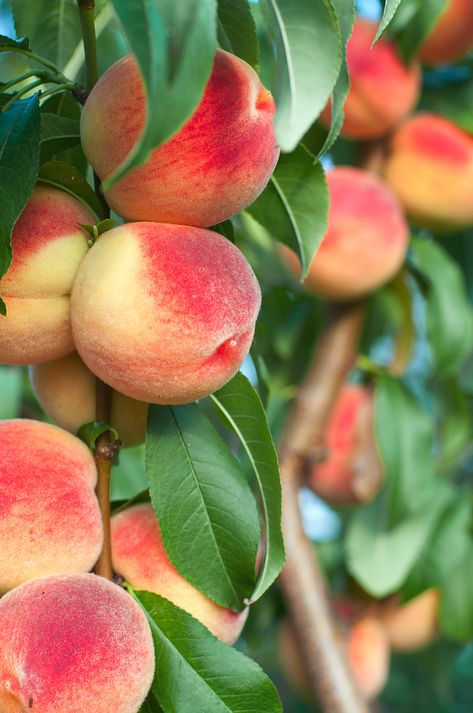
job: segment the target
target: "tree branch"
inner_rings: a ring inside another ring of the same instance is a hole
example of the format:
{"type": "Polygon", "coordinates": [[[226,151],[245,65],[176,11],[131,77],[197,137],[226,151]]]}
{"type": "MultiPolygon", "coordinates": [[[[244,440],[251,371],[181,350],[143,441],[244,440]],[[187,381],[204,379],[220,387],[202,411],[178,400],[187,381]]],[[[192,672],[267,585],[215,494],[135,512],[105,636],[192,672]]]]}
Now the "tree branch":
{"type": "Polygon", "coordinates": [[[283,527],[287,558],[286,565],[280,577],[280,583],[294,626],[295,632],[309,676],[311,688],[325,713],[368,713],[369,709],[353,679],[334,625],[323,575],[319,567],[313,547],[303,531],[298,498],[302,475],[314,459],[320,460],[325,449],[325,430],[336,397],[356,359],[359,338],[365,309],[360,302],[345,305],[329,306],[328,320],[307,375],[301,386],[282,438],[279,452],[282,477],[283,499],[283,527]]]}

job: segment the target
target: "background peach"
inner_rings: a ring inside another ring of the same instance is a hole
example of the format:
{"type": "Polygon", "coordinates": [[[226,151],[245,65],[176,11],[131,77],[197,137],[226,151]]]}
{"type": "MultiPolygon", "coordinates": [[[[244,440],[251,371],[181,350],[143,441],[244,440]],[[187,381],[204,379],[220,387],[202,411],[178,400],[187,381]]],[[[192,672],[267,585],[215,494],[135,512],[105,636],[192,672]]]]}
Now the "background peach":
{"type": "Polygon", "coordinates": [[[204,397],[227,382],[238,370],[250,347],[261,298],[258,282],[246,259],[238,249],[219,234],[194,227],[146,223],[131,223],[114,229],[101,236],[83,261],[72,294],[72,322],[75,345],[83,360],[96,375],[115,389],[135,399],[156,403],[185,403],[204,397]]]}
{"type": "Polygon", "coordinates": [[[437,589],[433,588],[426,591],[404,604],[400,604],[399,599],[395,597],[388,601],[381,609],[381,621],[386,631],[391,646],[393,650],[402,652],[413,651],[424,647],[431,643],[437,634],[438,609],[440,602],[440,593],[437,589]]]}
{"type": "Polygon", "coordinates": [[[71,572],[86,572],[93,567],[101,551],[103,539],[101,516],[94,491],[97,475],[94,459],[85,444],[75,437],[55,426],[36,421],[22,419],[0,421],[0,592],[4,592],[32,578],[51,574],[71,572]]]}
{"type": "MultiPolygon", "coordinates": [[[[97,379],[85,365],[76,352],[52,361],[30,367],[30,379],[38,401],[47,415],[61,427],[73,433],[77,432],[81,425],[95,420],[96,390],[97,379]]],[[[148,405],[141,401],[136,401],[114,390],[112,394],[110,423],[117,431],[124,446],[131,446],[144,442],[145,436],[148,405]]]]}
{"type": "Polygon", "coordinates": [[[70,322],[70,307],[69,296],[78,267],[88,248],[86,234],[77,223],[96,224],[96,217],[77,200],[67,193],[59,189],[38,185],[31,196],[15,226],[12,235],[13,262],[6,274],[0,281],[0,293],[6,304],[7,316],[0,319],[0,362],[8,364],[24,364],[41,362],[56,358],[73,350],[70,322]]]}
{"type": "Polygon", "coordinates": [[[37,579],[22,585],[0,600],[0,708],[3,713],[18,713],[31,710],[37,713],[137,713],[150,688],[154,671],[154,648],[147,619],[138,604],[120,587],[100,577],[89,574],[68,574],[37,579]]]}
{"type": "Polygon", "coordinates": [[[469,0],[448,0],[444,9],[428,36],[421,46],[419,53],[420,59],[431,66],[457,60],[464,56],[473,46],[473,3],[469,0]]]}
{"type": "MultiPolygon", "coordinates": [[[[106,193],[107,200],[117,213],[129,220],[145,220],[205,227],[216,224],[239,212],[255,200],[268,181],[278,159],[279,151],[273,126],[274,101],[252,68],[240,58],[217,49],[213,70],[198,108],[177,134],[154,151],[146,164],[132,171],[106,193]]],[[[102,180],[108,177],[122,162],[136,143],[144,125],[145,105],[143,86],[137,64],[129,54],[110,68],[100,79],[88,97],[81,119],[82,144],[87,157],[102,180]]]]}
{"type": "Polygon", "coordinates": [[[408,121],[394,134],[390,146],[390,152],[384,168],[384,177],[403,205],[410,219],[420,226],[430,228],[435,231],[449,231],[473,225],[473,138],[448,120],[433,114],[423,113],[415,116],[408,121]]]}
{"type": "MultiPolygon", "coordinates": [[[[409,229],[397,199],[380,179],[360,169],[348,167],[337,167],[326,174],[330,197],[328,228],[321,245],[311,263],[308,275],[304,283],[308,290],[324,298],[334,300],[347,300],[357,298],[377,288],[389,280],[400,269],[407,250],[409,235],[409,229]]],[[[281,252],[288,266],[295,275],[300,276],[300,264],[295,254],[285,246],[281,246],[281,252]]]]}
{"type": "Polygon", "coordinates": [[[112,517],[112,553],[114,570],[128,581],[134,588],[149,591],[161,595],[189,613],[204,624],[213,634],[228,644],[233,644],[239,636],[247,617],[247,610],[238,613],[220,606],[213,602],[184,579],[171,564],[164,548],[157,518],[150,504],[141,504],[123,511],[112,517]]]}
{"type": "MultiPolygon", "coordinates": [[[[410,66],[404,65],[397,52],[394,42],[383,36],[374,47],[371,47],[379,25],[364,19],[357,18],[352,35],[347,45],[347,63],[350,80],[350,91],[344,108],[345,116],[341,132],[342,136],[353,139],[374,139],[382,136],[397,126],[415,107],[420,91],[420,71],[416,62],[410,66]]],[[[330,124],[331,109],[327,108],[320,117],[321,123],[328,128],[330,124]]]]}

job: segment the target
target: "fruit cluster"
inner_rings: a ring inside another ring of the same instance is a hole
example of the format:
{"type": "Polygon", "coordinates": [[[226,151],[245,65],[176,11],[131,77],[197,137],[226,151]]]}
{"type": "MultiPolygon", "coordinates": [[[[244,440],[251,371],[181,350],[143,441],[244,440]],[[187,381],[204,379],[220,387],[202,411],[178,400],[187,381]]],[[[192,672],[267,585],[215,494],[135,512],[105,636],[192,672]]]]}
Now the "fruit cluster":
{"type": "MultiPolygon", "coordinates": [[[[203,398],[226,383],[238,371],[250,348],[261,299],[259,284],[245,257],[229,240],[206,228],[231,217],[252,202],[268,182],[279,155],[273,124],[274,101],[251,67],[237,57],[219,50],[204,95],[195,113],[172,139],[155,150],[146,164],[127,175],[105,196],[118,215],[130,221],[103,234],[90,248],[83,224],[96,224],[96,217],[77,198],[53,186],[37,185],[12,234],[13,263],[0,284],[8,312],[0,327],[0,363],[30,364],[32,382],[45,411],[63,428],[27,419],[0,422],[0,510],[0,627],[0,711],[8,713],[32,709],[38,713],[137,713],[148,692],[154,672],[154,652],[149,625],[139,605],[120,587],[90,573],[98,558],[104,542],[103,523],[94,489],[97,479],[96,462],[84,444],[70,433],[94,418],[97,378],[112,387],[111,421],[126,445],[143,442],[148,404],[181,404],[203,398]]],[[[248,613],[223,609],[198,591],[174,569],[163,547],[158,521],[150,505],[144,503],[112,518],[112,557],[115,572],[133,586],[160,594],[196,617],[224,642],[235,643],[248,613]]],[[[81,126],[83,149],[102,180],[115,170],[136,143],[145,118],[144,87],[134,59],[129,55],[111,67],[95,86],[84,107],[81,126]]]]}

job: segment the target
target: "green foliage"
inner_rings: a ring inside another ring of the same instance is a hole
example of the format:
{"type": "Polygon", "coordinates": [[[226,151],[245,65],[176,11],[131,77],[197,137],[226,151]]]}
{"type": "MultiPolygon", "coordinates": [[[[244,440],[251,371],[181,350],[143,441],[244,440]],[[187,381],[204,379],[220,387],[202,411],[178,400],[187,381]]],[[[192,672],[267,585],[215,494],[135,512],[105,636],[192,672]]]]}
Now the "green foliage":
{"type": "Polygon", "coordinates": [[[92,450],[94,450],[97,444],[98,439],[103,435],[109,432],[111,433],[113,439],[118,439],[120,434],[108,424],[103,422],[93,421],[81,426],[76,435],[92,450]]]}
{"type": "Polygon", "coordinates": [[[400,8],[393,23],[393,29],[397,36],[398,45],[405,60],[408,61],[412,60],[424,40],[432,30],[438,18],[445,8],[449,0],[404,0],[400,8]]]}
{"type": "Polygon", "coordinates": [[[218,0],[218,40],[222,49],[232,52],[243,59],[249,64],[258,69],[259,61],[259,51],[256,27],[248,0],[218,0]]]}
{"type": "Polygon", "coordinates": [[[0,367],[0,392],[1,396],[0,403],[0,419],[10,419],[18,417],[20,413],[22,394],[22,374],[21,369],[17,367],[13,368],[5,367],[0,367]]]}
{"type": "Polygon", "coordinates": [[[40,165],[52,159],[60,152],[66,149],[72,148],[80,144],[80,130],[78,121],[70,118],[50,113],[42,113],[41,120],[40,165]]]}
{"type": "Polygon", "coordinates": [[[473,79],[468,79],[461,82],[433,88],[425,88],[421,100],[420,108],[425,111],[432,112],[443,116],[459,126],[460,128],[469,133],[473,133],[473,79]]]}
{"type": "Polygon", "coordinates": [[[99,218],[102,216],[102,205],[94,192],[81,173],[71,165],[62,161],[55,160],[42,165],[38,173],[38,181],[43,184],[52,186],[66,191],[82,202],[99,218]]]}
{"type": "Polygon", "coordinates": [[[195,713],[196,709],[208,713],[247,713],[251,711],[263,711],[267,713],[282,713],[281,705],[275,688],[257,664],[218,640],[191,616],[161,597],[145,592],[136,592],[135,596],[148,616],[155,646],[157,666],[152,691],[166,712],[195,713]]]}
{"type": "Polygon", "coordinates": [[[382,35],[392,22],[399,7],[407,1],[405,0],[385,0],[383,13],[381,21],[375,38],[376,43],[382,35]]]}

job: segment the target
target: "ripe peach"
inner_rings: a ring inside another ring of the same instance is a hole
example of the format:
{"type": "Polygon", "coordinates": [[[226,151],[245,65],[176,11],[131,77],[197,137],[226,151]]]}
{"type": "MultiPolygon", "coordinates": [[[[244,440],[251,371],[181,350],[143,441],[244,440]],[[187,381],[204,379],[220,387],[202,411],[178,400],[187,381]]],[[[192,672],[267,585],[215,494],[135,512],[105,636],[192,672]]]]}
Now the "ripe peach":
{"type": "Polygon", "coordinates": [[[402,652],[413,651],[424,647],[431,643],[437,634],[437,617],[440,600],[440,592],[432,587],[405,604],[400,604],[397,597],[390,600],[381,609],[380,617],[393,650],[402,652]]]}
{"type": "Polygon", "coordinates": [[[142,222],[124,225],[105,233],[91,249],[81,265],[72,294],[72,324],[76,347],[88,367],[102,380],[126,395],[142,401],[165,404],[189,402],[204,397],[227,382],[238,370],[250,347],[261,298],[258,282],[247,261],[237,248],[219,234],[198,228],[142,222]]]}
{"type": "Polygon", "coordinates": [[[449,121],[437,115],[424,113],[415,116],[404,124],[394,135],[391,142],[390,153],[384,168],[384,175],[388,183],[403,205],[410,219],[420,226],[430,228],[435,231],[446,231],[473,225],[473,138],[449,121]]]}
{"type": "Polygon", "coordinates": [[[431,31],[421,46],[419,52],[420,59],[427,64],[434,65],[455,61],[463,57],[473,46],[473,3],[469,0],[449,0],[431,31]]]}
{"type": "Polygon", "coordinates": [[[6,303],[7,317],[0,317],[0,362],[8,364],[24,364],[41,362],[56,358],[74,350],[70,322],[70,305],[69,296],[78,267],[88,248],[86,234],[77,223],[96,223],[96,218],[79,201],[60,189],[39,185],[35,189],[14,228],[12,235],[13,262],[6,274],[0,281],[0,293],[6,303]]]}
{"type": "Polygon", "coordinates": [[[66,574],[40,578],[26,583],[6,595],[0,602],[0,708],[3,713],[16,713],[31,711],[42,713],[137,713],[150,687],[154,672],[154,649],[150,630],[145,614],[137,603],[120,587],[100,577],[90,574],[66,574]]]}
{"type": "Polygon", "coordinates": [[[166,598],[192,615],[202,623],[217,637],[229,645],[233,644],[239,636],[246,620],[248,610],[238,613],[217,605],[194,587],[178,573],[169,560],[162,541],[158,521],[151,505],[145,503],[130,508],[112,517],[112,553],[114,570],[135,588],[153,592],[166,598]]]}
{"type": "MultiPolygon", "coordinates": [[[[399,57],[394,42],[382,36],[375,46],[371,47],[378,28],[377,24],[364,19],[358,18],[355,23],[352,35],[347,45],[347,65],[351,83],[348,97],[344,109],[345,115],[341,135],[347,138],[364,140],[378,138],[392,130],[415,108],[420,92],[420,72],[417,63],[406,67],[399,57]]],[[[331,112],[328,106],[319,118],[325,127],[330,127],[331,112]]]]}
{"type": "Polygon", "coordinates": [[[72,572],[86,572],[93,567],[101,551],[103,539],[102,523],[98,505],[94,492],[97,476],[94,460],[86,446],[77,438],[55,426],[36,421],[20,420],[0,420],[0,451],[2,455],[0,463],[0,592],[5,592],[27,580],[44,575],[72,572]]]}
{"type": "MultiPolygon", "coordinates": [[[[273,124],[275,106],[271,95],[262,85],[255,71],[239,57],[217,49],[213,70],[200,103],[194,114],[172,138],[156,149],[144,165],[132,171],[109,190],[106,195],[108,202],[117,213],[129,220],[143,220],[208,227],[233,216],[255,200],[269,180],[279,155],[273,124]]],[[[102,180],[108,177],[122,162],[136,143],[143,128],[145,116],[144,90],[137,64],[131,54],[113,65],[100,79],[88,97],[81,119],[82,146],[87,157],[102,180]]]]}
{"type": "MultiPolygon", "coordinates": [[[[327,179],[330,197],[329,219],[327,232],[319,249],[312,261],[305,284],[308,290],[324,298],[339,301],[357,298],[373,290],[388,281],[400,268],[407,250],[409,230],[400,205],[387,186],[378,178],[360,169],[340,166],[327,173],[327,179]]],[[[295,254],[285,246],[281,246],[281,253],[294,275],[300,276],[300,264],[295,254]]]]}
{"type": "MultiPolygon", "coordinates": [[[[37,398],[45,413],[61,427],[75,434],[80,426],[95,419],[95,404],[96,377],[85,365],[76,352],[52,361],[30,367],[30,379],[37,398]]],[[[124,446],[130,446],[142,443],[145,437],[148,406],[146,403],[132,399],[114,390],[112,394],[110,424],[116,429],[124,446]]]]}
{"type": "Polygon", "coordinates": [[[309,487],[322,498],[335,505],[352,504],[369,501],[378,491],[381,485],[383,476],[374,436],[374,407],[372,390],[362,385],[348,384],[340,392],[329,421],[326,436],[328,455],[324,461],[312,467],[308,483],[309,487]]]}

